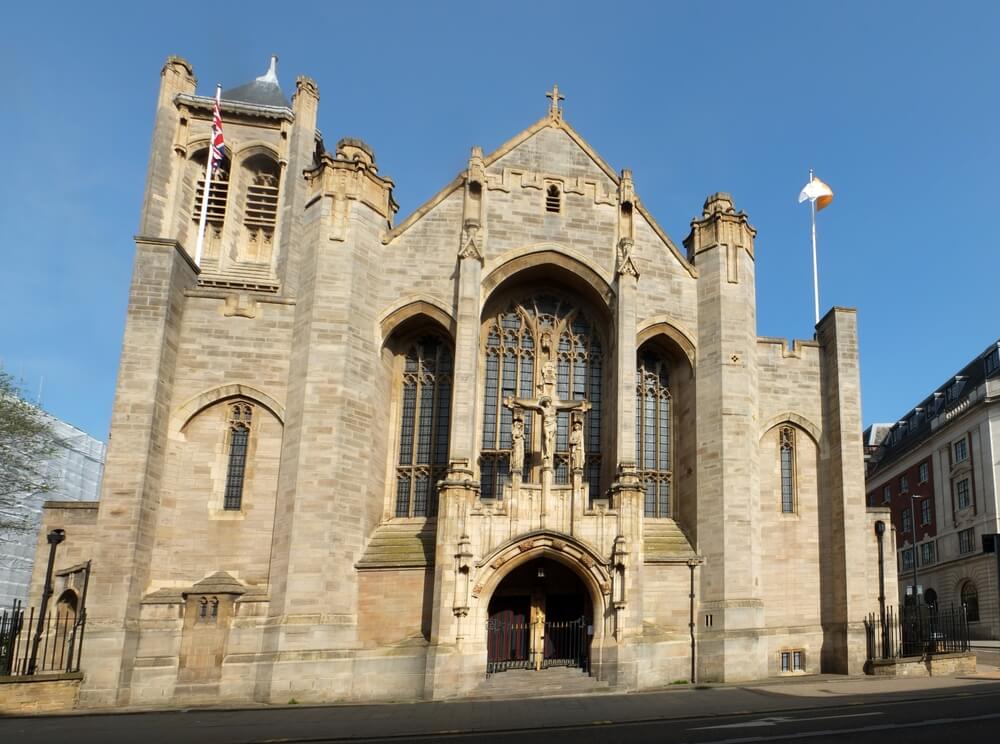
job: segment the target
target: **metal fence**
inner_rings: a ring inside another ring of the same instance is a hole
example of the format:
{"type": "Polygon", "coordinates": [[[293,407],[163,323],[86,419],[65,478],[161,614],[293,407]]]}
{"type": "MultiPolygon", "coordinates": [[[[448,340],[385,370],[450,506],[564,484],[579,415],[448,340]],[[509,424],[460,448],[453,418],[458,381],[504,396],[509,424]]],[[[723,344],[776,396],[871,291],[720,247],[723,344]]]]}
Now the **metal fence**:
{"type": "Polygon", "coordinates": [[[509,618],[494,617],[487,622],[487,676],[510,669],[523,669],[546,668],[560,666],[577,667],[589,672],[589,649],[592,627],[585,618],[568,621],[546,621],[538,630],[541,636],[538,649],[532,647],[533,624],[528,622],[515,622],[509,618]]]}
{"type": "Polygon", "coordinates": [[[544,656],[542,664],[543,668],[559,666],[577,667],[589,672],[589,645],[588,624],[585,618],[569,621],[546,622],[544,629],[544,656]]]}
{"type": "Polygon", "coordinates": [[[41,619],[33,607],[26,611],[16,600],[11,610],[0,611],[0,676],[25,676],[29,675],[79,672],[86,614],[82,608],[79,613],[56,610],[48,613],[41,619]]]}
{"type": "Polygon", "coordinates": [[[921,656],[945,653],[965,652],[969,650],[969,628],[964,605],[941,608],[934,606],[903,606],[898,612],[892,607],[887,608],[883,618],[877,613],[870,613],[865,621],[868,660],[921,656]]]}

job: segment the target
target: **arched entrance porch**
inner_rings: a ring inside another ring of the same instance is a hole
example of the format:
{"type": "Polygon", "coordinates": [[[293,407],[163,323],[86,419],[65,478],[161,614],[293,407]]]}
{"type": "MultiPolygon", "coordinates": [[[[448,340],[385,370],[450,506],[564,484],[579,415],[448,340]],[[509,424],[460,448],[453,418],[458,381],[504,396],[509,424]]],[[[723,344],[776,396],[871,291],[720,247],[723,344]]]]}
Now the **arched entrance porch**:
{"type": "Polygon", "coordinates": [[[594,634],[594,613],[589,591],[574,571],[559,561],[538,557],[515,568],[499,582],[489,601],[487,627],[487,674],[513,669],[541,669],[556,666],[574,667],[590,671],[590,649],[594,634]]]}

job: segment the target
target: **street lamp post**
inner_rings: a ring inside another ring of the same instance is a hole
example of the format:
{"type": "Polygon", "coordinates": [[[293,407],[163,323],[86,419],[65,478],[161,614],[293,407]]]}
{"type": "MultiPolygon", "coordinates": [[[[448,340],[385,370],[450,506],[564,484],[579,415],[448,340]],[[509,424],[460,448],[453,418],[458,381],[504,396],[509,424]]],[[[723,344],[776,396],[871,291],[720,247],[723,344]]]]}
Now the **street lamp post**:
{"type": "Polygon", "coordinates": [[[53,529],[47,535],[47,539],[50,549],[46,574],[36,630],[33,638],[27,671],[28,676],[36,673],[38,648],[43,632],[43,625],[49,600],[53,592],[52,577],[57,546],[65,540],[65,531],[61,529],[53,529]]]}

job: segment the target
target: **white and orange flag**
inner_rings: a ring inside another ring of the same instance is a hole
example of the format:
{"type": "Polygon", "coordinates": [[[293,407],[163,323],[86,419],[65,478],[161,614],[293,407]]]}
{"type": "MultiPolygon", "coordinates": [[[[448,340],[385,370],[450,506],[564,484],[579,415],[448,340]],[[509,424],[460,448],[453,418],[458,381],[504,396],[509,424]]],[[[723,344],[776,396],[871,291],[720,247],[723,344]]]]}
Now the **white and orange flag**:
{"type": "Polygon", "coordinates": [[[808,200],[814,203],[817,211],[821,210],[832,203],[834,194],[829,185],[814,176],[811,179],[801,191],[798,198],[798,202],[801,203],[808,200]]]}

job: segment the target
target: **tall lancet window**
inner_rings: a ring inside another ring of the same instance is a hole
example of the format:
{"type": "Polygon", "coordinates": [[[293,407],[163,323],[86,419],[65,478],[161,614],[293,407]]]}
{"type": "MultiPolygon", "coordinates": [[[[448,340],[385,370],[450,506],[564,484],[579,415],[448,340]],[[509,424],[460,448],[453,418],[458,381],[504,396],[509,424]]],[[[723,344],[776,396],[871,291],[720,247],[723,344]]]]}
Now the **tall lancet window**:
{"type": "Polygon", "coordinates": [[[436,484],[444,475],[447,468],[453,362],[452,354],[448,345],[437,336],[424,336],[410,346],[403,357],[402,388],[400,412],[395,511],[396,517],[415,517],[434,516],[437,512],[437,497],[436,484]]]}
{"type": "Polygon", "coordinates": [[[229,409],[228,429],[229,441],[229,458],[224,500],[224,510],[239,510],[242,506],[243,491],[252,418],[252,406],[245,402],[238,402],[231,405],[229,409]]]}
{"type": "Polygon", "coordinates": [[[636,430],[636,456],[639,473],[645,490],[644,513],[647,518],[671,517],[672,445],[671,396],[669,387],[668,364],[664,359],[650,352],[645,352],[640,355],[637,373],[636,430]]]}
{"type": "Polygon", "coordinates": [[[786,513],[794,513],[795,509],[795,441],[794,430],[786,425],[779,430],[780,473],[781,491],[781,512],[786,513]]]}
{"type": "Polygon", "coordinates": [[[517,398],[524,402],[522,482],[540,482],[543,450],[541,420],[535,406],[542,395],[550,395],[558,408],[552,465],[554,484],[563,486],[571,482],[570,442],[571,418],[575,415],[583,421],[584,478],[591,499],[600,496],[601,453],[602,346],[594,325],[572,301],[548,293],[514,302],[498,315],[487,318],[484,324],[485,360],[484,400],[480,466],[481,498],[502,498],[504,485],[510,482],[513,411],[503,403],[505,398],[517,398]],[[579,404],[584,401],[590,404],[588,408],[579,404]]]}

